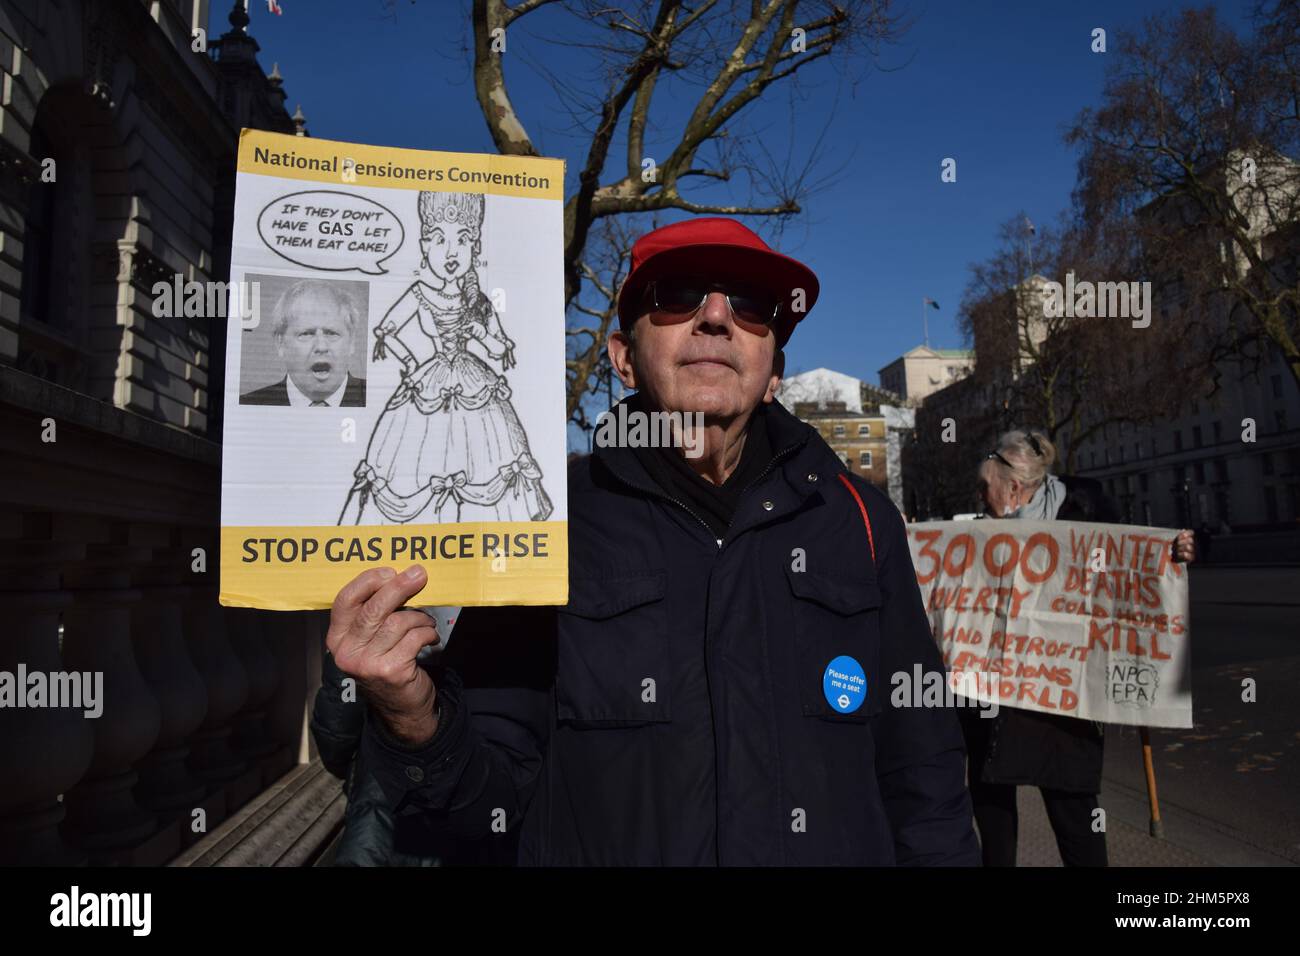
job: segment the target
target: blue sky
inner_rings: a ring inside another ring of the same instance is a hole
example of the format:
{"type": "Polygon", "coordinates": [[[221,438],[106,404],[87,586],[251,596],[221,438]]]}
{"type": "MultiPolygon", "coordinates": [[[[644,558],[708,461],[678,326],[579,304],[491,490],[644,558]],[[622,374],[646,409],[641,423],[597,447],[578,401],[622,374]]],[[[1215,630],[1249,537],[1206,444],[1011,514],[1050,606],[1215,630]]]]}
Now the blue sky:
{"type": "MultiPolygon", "coordinates": [[[[1117,32],[1189,4],[1132,0],[973,2],[969,0],[919,0],[898,5],[913,24],[901,43],[882,52],[887,71],[860,71],[853,85],[827,70],[805,82],[792,129],[790,93],[783,89],[747,119],[777,156],[802,156],[833,114],[834,122],[825,133],[822,173],[836,175],[836,183],[807,200],[804,213],[775,240],[760,219],[745,220],[781,250],[809,264],[821,279],[821,299],[787,346],[787,373],[825,366],[874,382],[879,368],[921,341],[921,297],[937,299],[942,309],[928,313],[933,347],[962,347],[954,319],[969,265],[991,254],[998,225],[1022,209],[1037,223],[1049,223],[1068,205],[1076,158],[1062,142],[1062,131],[1082,107],[1096,104],[1117,32]],[[946,156],[957,159],[957,182],[940,182],[940,163],[946,156]],[[1091,53],[1091,31],[1106,28],[1110,53],[1091,53]]],[[[260,42],[263,67],[279,62],[291,108],[300,103],[313,136],[386,145],[459,151],[493,151],[474,97],[466,53],[468,0],[396,0],[396,18],[384,17],[380,0],[280,0],[283,16],[270,16],[262,0],[252,0],[250,33],[260,42]]],[[[516,107],[543,153],[569,160],[570,192],[586,140],[567,131],[568,119],[533,64],[585,83],[581,54],[546,42],[572,21],[545,8],[519,21],[508,42],[507,78],[516,107]]],[[[1217,4],[1224,18],[1244,29],[1249,4],[1245,0],[1217,4]]],[[[225,32],[228,0],[215,0],[211,33],[225,32]]]]}

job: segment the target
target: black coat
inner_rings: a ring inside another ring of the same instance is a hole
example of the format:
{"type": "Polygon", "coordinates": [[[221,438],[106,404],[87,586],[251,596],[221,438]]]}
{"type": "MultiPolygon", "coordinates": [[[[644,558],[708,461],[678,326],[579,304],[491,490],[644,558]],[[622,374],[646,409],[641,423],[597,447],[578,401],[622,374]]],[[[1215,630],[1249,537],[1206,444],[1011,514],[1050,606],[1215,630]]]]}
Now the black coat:
{"type": "Polygon", "coordinates": [[[333,855],[333,866],[438,866],[440,847],[435,839],[418,831],[403,834],[406,852],[397,851],[396,822],[376,779],[359,757],[359,745],[368,711],[355,692],[342,686],[345,677],[327,652],[322,661],[322,683],[316,694],[309,726],[323,766],[333,775],[343,780],[347,803],[343,832],[333,855]]]}
{"type": "MultiPolygon", "coordinates": [[[[971,779],[991,783],[1033,785],[1072,792],[1094,794],[1100,791],[1103,760],[1103,725],[1091,720],[1041,713],[1013,707],[1000,707],[996,718],[979,718],[978,711],[962,712],[961,721],[969,752],[971,779]]],[[[1106,523],[1119,523],[1120,514],[1096,480],[1072,476],[1060,476],[1067,490],[1055,520],[1106,523]]]]}
{"type": "Polygon", "coordinates": [[[775,457],[741,499],[725,540],[716,539],[702,520],[658,491],[631,449],[610,447],[573,461],[569,470],[570,600],[566,607],[467,607],[435,672],[441,711],[439,731],[423,750],[406,750],[371,719],[362,736],[362,753],[401,819],[418,819],[446,840],[448,863],[495,846],[525,865],[739,865],[836,864],[979,865],[959,726],[952,710],[887,707],[889,674],[913,668],[943,669],[917,587],[901,516],[885,496],[860,478],[851,479],[870,514],[876,560],[857,502],[839,477],[846,469],[815,431],[775,404],[763,410],[775,457]],[[858,661],[866,675],[865,704],[842,714],[822,690],[827,664],[843,654],[858,661]]]}

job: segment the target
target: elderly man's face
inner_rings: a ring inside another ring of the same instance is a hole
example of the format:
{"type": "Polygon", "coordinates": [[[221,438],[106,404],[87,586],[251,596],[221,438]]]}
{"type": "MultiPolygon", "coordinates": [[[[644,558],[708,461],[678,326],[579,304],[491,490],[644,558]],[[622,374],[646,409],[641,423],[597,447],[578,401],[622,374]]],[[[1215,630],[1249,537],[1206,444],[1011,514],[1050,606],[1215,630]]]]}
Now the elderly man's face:
{"type": "Polygon", "coordinates": [[[335,392],[343,383],[353,350],[353,338],[343,311],[330,297],[308,293],[298,300],[283,335],[277,342],[277,349],[290,378],[300,391],[314,401],[323,400],[335,392]]]}
{"type": "Polygon", "coordinates": [[[650,312],[636,320],[633,361],[619,361],[626,353],[626,338],[616,333],[609,347],[625,384],[644,393],[653,407],[667,411],[701,412],[709,419],[729,420],[752,411],[760,402],[771,402],[781,379],[783,356],[778,357],[773,330],[735,322],[723,292],[713,291],[693,317],[650,312]]]}

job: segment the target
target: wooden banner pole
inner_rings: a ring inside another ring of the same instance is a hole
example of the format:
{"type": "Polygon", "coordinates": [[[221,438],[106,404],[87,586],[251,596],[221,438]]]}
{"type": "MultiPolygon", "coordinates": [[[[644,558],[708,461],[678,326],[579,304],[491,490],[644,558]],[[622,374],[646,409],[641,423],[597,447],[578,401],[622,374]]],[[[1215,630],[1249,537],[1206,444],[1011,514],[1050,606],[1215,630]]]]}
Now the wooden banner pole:
{"type": "Polygon", "coordinates": [[[1149,728],[1145,726],[1139,726],[1139,732],[1143,764],[1150,810],[1150,821],[1149,826],[1150,834],[1153,838],[1162,839],[1164,834],[1162,821],[1160,815],[1156,781],[1151,747],[1150,732],[1149,728]]]}

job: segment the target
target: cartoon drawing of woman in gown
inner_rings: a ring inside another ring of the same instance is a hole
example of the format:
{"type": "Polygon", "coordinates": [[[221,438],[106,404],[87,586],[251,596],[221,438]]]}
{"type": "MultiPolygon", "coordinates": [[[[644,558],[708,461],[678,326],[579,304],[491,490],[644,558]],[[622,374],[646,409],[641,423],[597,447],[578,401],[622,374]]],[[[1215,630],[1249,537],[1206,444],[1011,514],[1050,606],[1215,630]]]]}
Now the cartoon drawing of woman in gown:
{"type": "Polygon", "coordinates": [[[373,359],[378,362],[391,353],[403,364],[402,381],[380,414],[341,515],[340,524],[408,523],[422,517],[426,521],[542,521],[550,516],[553,506],[542,485],[540,469],[530,454],[527,436],[510,401],[511,391],[505,375],[496,373],[488,362],[500,362],[503,372],[515,365],[513,341],[507,336],[490,299],[481,290],[475,265],[480,252],[486,200],[482,194],[419,192],[418,211],[421,223],[421,274],[389,310],[377,328],[373,359]]]}

